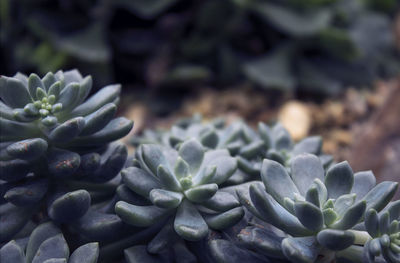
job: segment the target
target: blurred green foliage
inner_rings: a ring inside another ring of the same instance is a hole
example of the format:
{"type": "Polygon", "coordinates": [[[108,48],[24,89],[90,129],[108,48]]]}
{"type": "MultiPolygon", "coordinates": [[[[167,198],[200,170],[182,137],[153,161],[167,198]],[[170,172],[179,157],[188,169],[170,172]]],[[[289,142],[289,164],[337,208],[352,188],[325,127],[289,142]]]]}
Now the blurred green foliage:
{"type": "Polygon", "coordinates": [[[400,72],[400,55],[395,46],[392,26],[394,17],[400,3],[395,0],[151,0],[0,0],[1,8],[0,14],[1,28],[0,40],[3,59],[0,69],[3,74],[12,74],[18,71],[36,71],[40,73],[65,68],[77,67],[86,74],[92,74],[99,84],[112,81],[154,88],[167,87],[192,87],[206,83],[219,87],[243,81],[249,81],[263,88],[290,91],[299,90],[326,95],[336,94],[348,86],[369,86],[375,79],[390,77],[400,72]]]}

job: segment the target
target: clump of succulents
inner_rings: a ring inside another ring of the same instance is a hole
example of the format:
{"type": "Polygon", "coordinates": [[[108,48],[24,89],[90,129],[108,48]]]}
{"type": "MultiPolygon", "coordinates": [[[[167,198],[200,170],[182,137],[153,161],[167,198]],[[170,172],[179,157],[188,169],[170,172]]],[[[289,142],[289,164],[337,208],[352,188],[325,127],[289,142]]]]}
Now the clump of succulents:
{"type": "Polygon", "coordinates": [[[397,182],[383,182],[378,185],[371,171],[354,173],[347,162],[331,164],[331,159],[321,154],[322,141],[320,137],[309,137],[297,143],[293,142],[287,130],[280,124],[269,126],[261,122],[257,131],[240,121],[225,126],[223,120],[205,123],[197,116],[180,121],[170,131],[152,132],[136,140],[134,158],[126,163],[127,153],[125,146],[114,141],[129,133],[133,123],[123,118],[114,118],[120,90],[118,85],[107,86],[88,99],[92,78],[81,76],[77,70],[47,74],[43,79],[34,74],[0,78],[0,224],[0,261],[5,263],[112,262],[119,262],[124,255],[126,262],[308,262],[398,262],[400,253],[400,201],[390,202],[398,186],[397,182]],[[70,256],[69,247],[77,248],[70,256]]]}
{"type": "Polygon", "coordinates": [[[387,210],[379,213],[374,209],[370,209],[365,216],[365,227],[372,239],[365,244],[364,253],[364,258],[368,263],[377,262],[383,262],[394,263],[400,261],[400,229],[399,225],[400,215],[400,201],[397,201],[390,206],[387,210]]]}
{"type": "Polygon", "coordinates": [[[13,240],[4,245],[0,250],[0,261],[3,263],[79,263],[96,263],[99,255],[99,248],[98,243],[90,243],[80,246],[71,255],[69,247],[60,229],[52,223],[48,222],[40,225],[34,229],[26,243],[20,242],[13,240]]]}
{"type": "Polygon", "coordinates": [[[282,253],[292,262],[313,262],[320,256],[333,259],[336,251],[344,250],[359,240],[365,238],[365,232],[359,232],[353,229],[358,224],[364,220],[366,210],[374,209],[379,212],[388,204],[397,189],[398,183],[392,182],[385,182],[375,185],[375,178],[371,172],[360,172],[354,174],[347,162],[338,163],[332,166],[325,172],[321,162],[317,156],[309,154],[302,154],[292,159],[289,173],[281,164],[276,161],[265,159],[261,170],[262,183],[255,183],[249,187],[249,193],[239,191],[242,202],[256,216],[290,235],[282,240],[282,253]]]}
{"type": "Polygon", "coordinates": [[[108,85],[89,98],[88,96],[92,87],[92,80],[90,76],[83,78],[77,70],[63,72],[49,73],[42,78],[33,73],[28,77],[19,73],[12,77],[0,76],[0,174],[1,204],[0,215],[2,216],[1,241],[8,240],[25,226],[27,222],[43,205],[47,206],[47,215],[53,220],[60,222],[69,222],[83,216],[90,207],[92,196],[112,197],[113,193],[104,191],[102,184],[114,178],[124,166],[127,155],[126,146],[114,141],[124,136],[131,130],[133,122],[121,117],[114,118],[120,94],[120,85],[108,85]]]}
{"type": "Polygon", "coordinates": [[[215,150],[205,151],[204,147],[194,138],[181,144],[178,151],[157,145],[150,144],[141,146],[136,153],[137,167],[129,167],[122,171],[122,182],[130,189],[132,196],[141,199],[141,203],[135,200],[121,201],[116,204],[115,211],[126,223],[141,227],[150,226],[162,219],[173,218],[173,228],[178,235],[186,240],[195,241],[202,239],[207,235],[209,228],[216,229],[228,228],[240,220],[244,213],[239,203],[232,195],[220,191],[218,186],[228,179],[236,170],[236,160],[230,156],[228,150],[215,150]]]}

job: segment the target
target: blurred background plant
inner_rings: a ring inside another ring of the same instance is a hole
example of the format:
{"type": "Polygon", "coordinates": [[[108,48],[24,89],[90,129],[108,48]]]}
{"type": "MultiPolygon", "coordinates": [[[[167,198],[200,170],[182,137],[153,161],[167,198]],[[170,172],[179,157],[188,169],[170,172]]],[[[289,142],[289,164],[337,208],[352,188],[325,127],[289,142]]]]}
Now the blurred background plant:
{"type": "Polygon", "coordinates": [[[323,95],[336,95],[349,86],[363,87],[371,85],[374,80],[391,77],[400,71],[399,50],[396,46],[393,31],[393,21],[400,2],[396,0],[192,0],[185,1],[179,0],[56,0],[0,0],[1,42],[1,55],[6,63],[1,63],[0,70],[4,75],[11,75],[18,71],[44,73],[62,68],[78,67],[84,74],[91,74],[100,86],[114,81],[140,88],[146,86],[157,93],[166,91],[187,91],[203,85],[210,85],[221,88],[237,83],[248,82],[265,89],[275,89],[285,92],[296,92],[323,95]]]}

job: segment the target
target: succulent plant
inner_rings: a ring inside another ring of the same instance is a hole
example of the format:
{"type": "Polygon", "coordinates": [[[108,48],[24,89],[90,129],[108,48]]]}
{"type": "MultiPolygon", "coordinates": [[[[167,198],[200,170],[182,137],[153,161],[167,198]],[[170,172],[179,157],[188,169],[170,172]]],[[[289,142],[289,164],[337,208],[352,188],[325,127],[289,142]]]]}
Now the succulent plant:
{"type": "Polygon", "coordinates": [[[223,229],[231,226],[240,220],[243,215],[243,210],[237,200],[229,194],[219,191],[218,186],[228,179],[236,169],[236,160],[230,156],[228,150],[215,150],[205,151],[204,147],[195,139],[191,139],[182,143],[178,151],[158,145],[143,145],[136,151],[137,167],[129,167],[121,172],[123,182],[131,192],[131,200],[117,202],[115,210],[125,223],[143,227],[149,226],[164,218],[173,218],[173,228],[178,235],[186,240],[195,241],[204,238],[210,229],[223,229]]]}
{"type": "Polygon", "coordinates": [[[400,215],[400,201],[395,201],[387,209],[378,214],[375,209],[370,209],[365,216],[365,227],[372,238],[365,244],[364,251],[364,256],[365,262],[371,263],[376,262],[383,262],[394,263],[400,261],[400,229],[399,225],[400,215]]]}
{"type": "Polygon", "coordinates": [[[0,261],[3,263],[79,263],[96,263],[99,255],[99,248],[98,243],[89,243],[79,247],[70,255],[69,247],[64,237],[59,228],[49,221],[48,223],[44,223],[36,227],[25,244],[17,241],[13,240],[4,245],[0,250],[0,261]]]}
{"type": "Polygon", "coordinates": [[[241,201],[253,214],[290,235],[282,241],[282,252],[291,262],[314,262],[318,256],[324,256],[326,260],[335,256],[335,251],[339,251],[347,248],[354,244],[355,240],[365,238],[365,232],[359,232],[353,229],[356,225],[363,221],[366,210],[374,209],[379,212],[387,205],[396,191],[398,183],[394,182],[385,182],[375,185],[375,178],[371,171],[354,173],[347,162],[343,162],[333,165],[325,172],[321,162],[317,156],[309,154],[301,154],[292,159],[289,173],[281,164],[276,161],[265,159],[262,166],[261,175],[263,183],[254,183],[249,188],[249,192],[239,191],[241,201]]]}
{"type": "MultiPolygon", "coordinates": [[[[67,72],[48,73],[41,79],[34,73],[28,77],[19,73],[12,77],[0,77],[0,167],[1,211],[4,224],[1,230],[1,241],[7,241],[22,228],[33,214],[40,210],[43,204],[47,204],[47,213],[50,218],[59,222],[69,222],[84,215],[90,206],[92,196],[108,196],[101,184],[113,179],[124,166],[127,155],[126,147],[120,143],[112,142],[124,136],[131,130],[133,123],[122,117],[114,118],[119,97],[120,85],[111,85],[103,88],[91,97],[87,98],[92,86],[92,80],[90,76],[83,78],[77,70],[65,71],[67,72]]],[[[109,198],[114,193],[108,193],[109,198]]]]}

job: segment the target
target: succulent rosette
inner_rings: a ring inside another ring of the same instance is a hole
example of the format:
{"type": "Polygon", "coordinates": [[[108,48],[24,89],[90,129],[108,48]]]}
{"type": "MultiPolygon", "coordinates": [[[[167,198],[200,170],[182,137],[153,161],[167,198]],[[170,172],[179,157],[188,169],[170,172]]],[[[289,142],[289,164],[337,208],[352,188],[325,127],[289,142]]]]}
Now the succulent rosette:
{"type": "Polygon", "coordinates": [[[389,205],[387,209],[379,213],[375,209],[371,209],[366,213],[365,220],[365,226],[366,230],[373,239],[367,242],[364,247],[364,255],[363,259],[368,263],[381,262],[395,263],[400,261],[400,228],[399,224],[400,218],[400,201],[398,200],[389,205]]]}
{"type": "Polygon", "coordinates": [[[113,193],[105,191],[101,184],[109,181],[117,175],[124,165],[127,155],[126,146],[114,141],[124,136],[131,130],[133,123],[122,117],[114,118],[120,92],[120,85],[110,85],[101,89],[91,97],[88,96],[92,87],[92,80],[90,76],[84,77],[76,70],[48,73],[41,79],[34,73],[28,77],[20,73],[12,77],[0,77],[0,178],[1,204],[0,215],[2,216],[1,241],[8,240],[22,228],[33,214],[40,210],[43,204],[47,205],[47,215],[53,220],[60,222],[69,222],[85,214],[91,204],[91,196],[105,198],[112,197],[113,193]]]}
{"type": "Polygon", "coordinates": [[[96,263],[99,255],[99,248],[98,243],[90,243],[80,246],[71,255],[69,247],[60,229],[50,222],[39,225],[35,228],[27,241],[21,240],[13,240],[5,244],[0,250],[0,261],[3,263],[96,263]]]}
{"type": "MultiPolygon", "coordinates": [[[[218,186],[228,179],[236,170],[236,160],[232,158],[227,150],[213,150],[205,151],[204,147],[195,139],[184,141],[177,150],[162,146],[150,144],[140,146],[136,153],[136,167],[128,167],[121,172],[123,185],[129,190],[129,195],[121,193],[120,196],[126,196],[127,201],[119,201],[115,207],[116,213],[128,224],[141,227],[148,227],[161,220],[170,220],[174,231],[185,240],[196,241],[203,239],[210,229],[223,229],[232,226],[242,218],[244,212],[237,200],[230,194],[219,190],[218,186]]],[[[167,234],[163,237],[156,236],[155,240],[165,240],[167,234]]],[[[163,230],[158,235],[163,235],[163,230]]]]}
{"type": "Polygon", "coordinates": [[[343,162],[333,165],[325,172],[322,163],[317,156],[309,154],[301,154],[292,159],[289,171],[277,161],[264,159],[261,171],[262,182],[252,184],[249,188],[249,192],[243,191],[238,191],[241,201],[251,212],[262,220],[272,225],[290,235],[282,241],[282,252],[291,262],[313,262],[319,257],[334,258],[335,252],[348,248],[358,239],[365,235],[352,228],[363,221],[365,212],[374,209],[379,212],[387,205],[396,192],[398,182],[385,182],[375,185],[375,178],[371,171],[354,173],[347,162],[343,162]]]}

